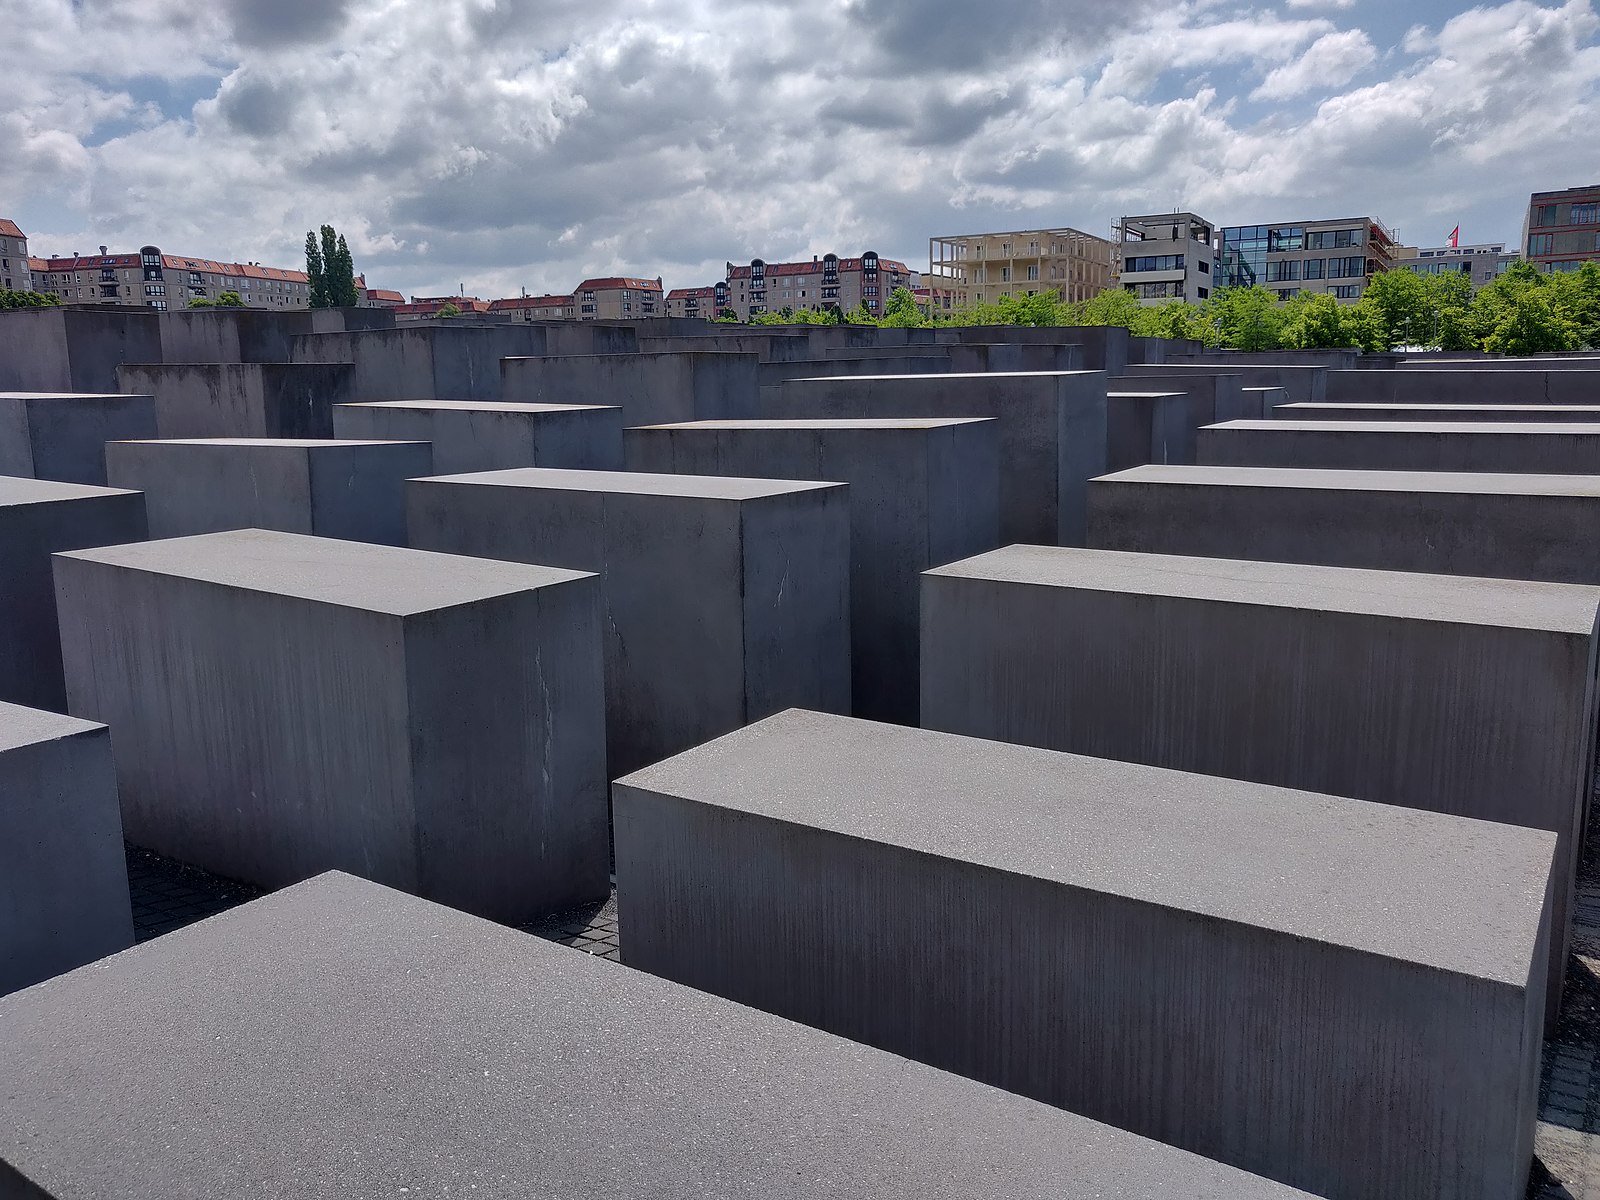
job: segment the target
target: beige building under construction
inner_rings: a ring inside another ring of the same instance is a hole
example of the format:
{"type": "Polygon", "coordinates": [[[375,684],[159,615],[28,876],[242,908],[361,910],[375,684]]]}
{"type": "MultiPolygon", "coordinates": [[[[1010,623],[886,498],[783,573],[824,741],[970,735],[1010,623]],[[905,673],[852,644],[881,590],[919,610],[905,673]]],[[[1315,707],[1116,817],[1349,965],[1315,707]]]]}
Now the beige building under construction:
{"type": "Polygon", "coordinates": [[[930,238],[928,286],[931,306],[936,313],[950,312],[976,304],[997,302],[1003,297],[1018,297],[1051,290],[1064,302],[1083,301],[1113,286],[1113,242],[1072,228],[1049,229],[946,236],[930,238]]]}

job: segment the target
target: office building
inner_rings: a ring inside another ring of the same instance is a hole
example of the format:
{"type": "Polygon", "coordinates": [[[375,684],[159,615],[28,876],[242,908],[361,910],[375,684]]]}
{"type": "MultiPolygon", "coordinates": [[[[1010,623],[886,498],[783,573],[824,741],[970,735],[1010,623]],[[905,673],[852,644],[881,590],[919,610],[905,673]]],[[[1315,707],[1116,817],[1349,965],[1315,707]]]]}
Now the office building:
{"type": "Polygon", "coordinates": [[[1246,287],[1260,285],[1274,292],[1279,299],[1289,299],[1300,292],[1328,293],[1343,301],[1355,301],[1364,291],[1368,277],[1396,266],[1396,237],[1381,221],[1371,217],[1285,222],[1223,228],[1219,250],[1224,285],[1246,287]]]}
{"type": "Polygon", "coordinates": [[[765,312],[837,309],[848,313],[861,306],[874,315],[882,315],[891,292],[900,287],[909,287],[912,273],[904,263],[885,258],[870,250],[856,258],[841,258],[832,252],[808,261],[770,263],[756,258],[747,265],[728,264],[722,294],[713,293],[719,311],[730,308],[741,322],[765,312]]]}
{"type": "Polygon", "coordinates": [[[944,236],[930,239],[929,270],[926,280],[933,308],[943,312],[1041,292],[1054,292],[1059,299],[1069,302],[1085,300],[1112,286],[1115,243],[1075,229],[1055,229],[944,236]]]}
{"type": "Polygon", "coordinates": [[[1557,191],[1532,193],[1525,221],[1523,235],[1523,250],[1526,260],[1548,271],[1576,270],[1588,262],[1600,262],[1600,184],[1557,191]]]}
{"type": "Polygon", "coordinates": [[[1466,275],[1475,289],[1490,282],[1521,257],[1515,248],[1508,249],[1504,243],[1482,243],[1464,245],[1454,244],[1432,247],[1396,247],[1396,267],[1429,276],[1460,274],[1466,275]]]}
{"type": "Polygon", "coordinates": [[[1206,299],[1217,282],[1214,224],[1187,211],[1145,216],[1124,217],[1118,224],[1121,286],[1147,304],[1158,304],[1173,299],[1197,303],[1206,299]]]}

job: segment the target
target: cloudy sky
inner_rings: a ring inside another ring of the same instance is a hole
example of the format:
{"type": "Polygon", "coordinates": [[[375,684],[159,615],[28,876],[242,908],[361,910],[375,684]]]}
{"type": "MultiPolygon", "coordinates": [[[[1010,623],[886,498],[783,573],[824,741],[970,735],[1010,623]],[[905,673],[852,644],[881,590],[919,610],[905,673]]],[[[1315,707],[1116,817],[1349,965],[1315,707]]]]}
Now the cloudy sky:
{"type": "Polygon", "coordinates": [[[1188,207],[1221,224],[1374,213],[1411,243],[1438,244],[1458,221],[1465,241],[1517,240],[1529,191],[1600,182],[1600,19],[1593,0],[1520,0],[1468,9],[1446,0],[377,0],[0,0],[8,42],[0,84],[0,213],[21,223],[36,255],[156,243],[168,251],[298,266],[305,229],[325,221],[340,227],[372,284],[420,294],[567,291],[585,274],[663,275],[668,288],[712,282],[726,262],[877,251],[925,267],[929,235],[1067,224],[1104,235],[1120,214],[1188,207]]]}

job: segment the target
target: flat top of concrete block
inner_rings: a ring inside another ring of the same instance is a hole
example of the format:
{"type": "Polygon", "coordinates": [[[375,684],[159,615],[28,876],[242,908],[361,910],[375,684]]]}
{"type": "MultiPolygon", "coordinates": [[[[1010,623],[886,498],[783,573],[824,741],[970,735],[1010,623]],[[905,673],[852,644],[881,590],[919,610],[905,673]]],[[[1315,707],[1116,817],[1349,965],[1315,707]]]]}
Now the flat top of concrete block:
{"type": "Polygon", "coordinates": [[[1314,420],[1319,412],[1331,410],[1341,411],[1370,410],[1377,412],[1473,412],[1515,415],[1524,412],[1531,414],[1558,413],[1570,413],[1581,416],[1600,413],[1600,405],[1558,405],[1472,404],[1385,402],[1370,403],[1358,401],[1340,402],[1302,402],[1280,404],[1276,410],[1299,414],[1303,413],[1308,420],[1314,420]]]}
{"type": "Polygon", "coordinates": [[[776,430],[785,429],[808,430],[926,430],[991,422],[995,418],[850,418],[820,419],[708,420],[642,426],[636,428],[658,430],[776,430]]]}
{"type": "Polygon", "coordinates": [[[1203,427],[1209,429],[1252,431],[1382,433],[1421,433],[1456,436],[1507,435],[1572,436],[1577,435],[1600,436],[1600,423],[1482,422],[1334,421],[1240,419],[1203,427]]]}
{"type": "Polygon", "coordinates": [[[1376,803],[791,709],[628,776],[620,784],[982,866],[1518,986],[1528,978],[1556,839],[1553,833],[1376,803]]]}
{"type": "Polygon", "coordinates": [[[1125,369],[1131,373],[1161,373],[1171,371],[1195,372],[1211,374],[1224,374],[1258,370],[1326,371],[1331,368],[1326,364],[1301,364],[1257,361],[1253,362],[1197,362],[1128,363],[1125,369]]]}
{"type": "Polygon", "coordinates": [[[1140,399],[1161,398],[1177,396],[1186,396],[1191,393],[1180,391],[1176,392],[1170,391],[1138,391],[1119,389],[1114,391],[1108,391],[1107,395],[1108,399],[1128,398],[1133,399],[1140,399]]]}
{"type": "MultiPolygon", "coordinates": [[[[913,374],[859,375],[838,376],[834,375],[795,378],[784,380],[784,384],[804,382],[848,383],[867,382],[921,382],[947,380],[993,380],[998,379],[1071,377],[1102,374],[1098,371],[1078,369],[1057,371],[1025,371],[945,372],[923,375],[913,374]]],[[[940,356],[959,343],[930,345],[928,357],[940,356]]]]}
{"type": "Polygon", "coordinates": [[[1461,494],[1600,497],[1600,476],[1461,472],[1400,471],[1155,464],[1131,468],[1101,477],[1095,482],[1235,487],[1256,487],[1401,493],[1414,492],[1461,494]]]}
{"type": "Polygon", "coordinates": [[[0,475],[0,507],[138,494],[124,489],[0,475]]]}
{"type": "Polygon", "coordinates": [[[1311,1200],[1306,1194],[1060,1110],[351,877],[328,873],[0,1000],[0,1158],[52,1196],[163,1200],[176,1196],[448,1196],[762,1200],[799,1196],[844,1200],[892,1194],[936,1200],[1141,1200],[1160,1195],[1196,1200],[1311,1200]]]}
{"type": "Polygon", "coordinates": [[[243,529],[62,553],[58,556],[386,614],[404,616],[585,578],[591,573],[257,529],[243,529]]]}
{"type": "Polygon", "coordinates": [[[328,438],[324,439],[264,438],[179,438],[175,439],[124,439],[116,444],[133,444],[140,445],[238,447],[261,449],[311,449],[335,447],[410,445],[427,445],[432,443],[415,440],[367,440],[328,438]]]}
{"type": "Polygon", "coordinates": [[[0,752],[16,749],[27,745],[56,740],[107,728],[102,724],[48,711],[40,710],[0,701],[0,752]]]}
{"type": "MultiPolygon", "coordinates": [[[[10,392],[0,392],[0,399],[43,400],[91,399],[125,399],[142,395],[138,393],[89,393],[27,392],[14,391],[10,392]]],[[[150,398],[147,394],[141,398],[150,398]]]]}
{"type": "Polygon", "coordinates": [[[679,359],[690,358],[746,360],[756,360],[760,357],[754,351],[740,351],[728,349],[707,348],[679,350],[638,350],[623,354],[592,353],[529,355],[502,355],[502,361],[534,360],[549,361],[581,360],[589,362],[609,361],[615,363],[627,363],[647,359],[679,359]]]}
{"type": "Polygon", "coordinates": [[[336,407],[392,408],[449,411],[480,411],[526,413],[559,413],[606,410],[616,406],[477,400],[419,400],[370,401],[341,404],[336,407]]]}
{"type": "Polygon", "coordinates": [[[1197,601],[1370,615],[1448,623],[1591,635],[1600,609],[1600,587],[1582,585],[1230,559],[1220,559],[1058,547],[1013,545],[927,571],[924,575],[1094,591],[1142,594],[1197,601]]]}
{"type": "Polygon", "coordinates": [[[840,483],[731,477],[663,474],[617,471],[596,471],[546,468],[513,468],[493,471],[429,477],[424,481],[515,488],[651,495],[728,500],[743,500],[846,487],[840,483]]]}

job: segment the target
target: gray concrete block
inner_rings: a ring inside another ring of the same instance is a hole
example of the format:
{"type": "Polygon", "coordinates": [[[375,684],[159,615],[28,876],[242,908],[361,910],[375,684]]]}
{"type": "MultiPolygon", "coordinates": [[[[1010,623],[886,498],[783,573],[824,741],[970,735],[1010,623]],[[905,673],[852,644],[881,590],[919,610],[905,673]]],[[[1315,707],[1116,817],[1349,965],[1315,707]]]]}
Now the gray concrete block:
{"type": "Polygon", "coordinates": [[[1429,364],[1427,369],[1330,371],[1325,395],[1317,398],[1332,403],[1484,403],[1494,405],[1600,404],[1600,370],[1518,369],[1520,363],[1497,369],[1477,363],[1464,369],[1429,364]]]}
{"type": "Polygon", "coordinates": [[[703,422],[629,429],[625,433],[628,468],[633,471],[793,480],[808,478],[849,484],[851,576],[852,712],[877,719],[916,723],[918,710],[918,573],[998,544],[999,433],[992,419],[888,419],[703,422]]]}
{"type": "Polygon", "coordinates": [[[758,384],[763,388],[777,387],[790,379],[884,375],[934,375],[948,373],[952,368],[951,358],[941,346],[899,347],[903,350],[919,350],[919,354],[860,355],[848,349],[831,352],[823,358],[762,363],[758,365],[758,384]]]}
{"type": "Polygon", "coordinates": [[[1105,375],[1102,371],[1072,371],[869,377],[791,381],[764,397],[763,414],[776,418],[862,418],[985,417],[997,420],[1003,469],[1000,484],[1000,537],[1003,542],[1080,544],[1083,538],[1085,481],[1106,471],[1109,435],[1105,375]]]}
{"type": "Polygon", "coordinates": [[[0,475],[102,486],[106,484],[104,448],[106,441],[157,436],[154,400],[149,395],[0,392],[0,475]]]}
{"type": "Polygon", "coordinates": [[[133,940],[132,916],[109,736],[105,726],[67,716],[0,702],[0,997],[129,947],[133,940]]]}
{"type": "Polygon", "coordinates": [[[428,400],[338,405],[333,414],[334,429],[338,437],[421,440],[433,443],[434,473],[451,474],[531,467],[583,470],[618,470],[623,466],[622,410],[616,407],[489,401],[428,400]]]}
{"type": "Polygon", "coordinates": [[[1560,996],[1577,849],[1582,837],[1595,743],[1595,627],[1600,589],[1588,586],[1104,551],[1012,547],[925,574],[923,600],[923,722],[928,728],[1549,830],[1558,836],[1548,995],[1552,1019],[1560,996]]]}
{"type": "Polygon", "coordinates": [[[51,562],[54,552],[141,541],[147,536],[144,498],[136,493],[73,484],[0,476],[0,701],[65,712],[66,698],[51,562]]]}
{"type": "Polygon", "coordinates": [[[147,1200],[254,1195],[559,1197],[625,1200],[851,1200],[889,1194],[929,1200],[1310,1200],[1310,1196],[1119,1130],[352,878],[332,873],[142,945],[131,953],[0,1003],[0,1172],[33,1198],[147,1200]]]}
{"type": "Polygon", "coordinates": [[[1197,430],[1209,421],[1215,405],[1197,392],[1155,390],[1149,391],[1129,390],[1126,383],[1107,392],[1107,469],[1119,470],[1149,463],[1190,463],[1194,461],[1197,430]]]}
{"type": "Polygon", "coordinates": [[[248,529],[55,556],[56,584],[70,709],[113,728],[124,823],[129,841],[227,876],[275,888],[329,868],[345,869],[483,915],[512,922],[606,894],[608,852],[597,580],[582,573],[248,529]]]}
{"type": "Polygon", "coordinates": [[[1111,326],[1066,327],[970,326],[939,328],[923,332],[932,333],[934,343],[978,344],[983,343],[1018,345],[1031,343],[1076,344],[1081,347],[1083,368],[1105,371],[1112,376],[1123,375],[1131,362],[1138,361],[1133,355],[1133,340],[1126,328],[1111,326]]]}
{"type": "Polygon", "coordinates": [[[410,544],[416,548],[591,571],[600,576],[606,664],[608,779],[626,773],[791,706],[848,713],[850,704],[849,496],[844,485],[696,476],[553,470],[517,470],[413,480],[408,486],[410,544]]]}
{"type": "Polygon", "coordinates": [[[161,362],[161,348],[156,311],[89,307],[0,311],[0,391],[16,390],[88,393],[116,392],[116,367],[123,362],[161,362]]]}
{"type": "Polygon", "coordinates": [[[1146,466],[1106,476],[1090,482],[1089,545],[1094,549],[1292,562],[1442,574],[1600,585],[1600,563],[1592,549],[1600,540],[1600,478],[1482,473],[1362,471],[1206,466],[1146,466]]]}
{"type": "Polygon", "coordinates": [[[1196,363],[1186,360],[1149,365],[1143,364],[1130,364],[1125,373],[1130,376],[1197,376],[1209,374],[1226,374],[1239,376],[1244,386],[1270,386],[1283,388],[1290,402],[1319,402],[1327,400],[1329,371],[1326,366],[1273,363],[1251,363],[1237,362],[1230,357],[1225,363],[1196,363]]]}
{"type": "Polygon", "coordinates": [[[305,335],[293,339],[292,361],[300,363],[349,363],[354,365],[351,400],[459,399],[496,400],[501,398],[500,360],[503,356],[544,353],[548,339],[543,326],[510,324],[456,325],[418,322],[387,329],[305,335]]]}
{"type": "Polygon", "coordinates": [[[738,333],[681,335],[640,338],[639,350],[648,353],[679,353],[695,351],[714,351],[757,354],[759,362],[778,362],[812,358],[810,342],[803,334],[770,334],[745,330],[738,333]]]}
{"type": "Polygon", "coordinates": [[[1541,831],[792,710],[618,781],[614,788],[619,913],[628,965],[1017,1092],[1329,1197],[1410,1200],[1423,1196],[1519,1200],[1528,1176],[1536,1112],[1553,836],[1541,831]]]}
{"type": "Polygon", "coordinates": [[[1325,421],[1404,421],[1430,423],[1445,422],[1519,422],[1600,423],[1600,405],[1522,405],[1397,403],[1295,404],[1279,404],[1264,415],[1275,419],[1325,421]]]}
{"type": "Polygon", "coordinates": [[[758,355],[717,352],[506,357],[502,363],[502,385],[505,398],[532,403],[620,406],[625,426],[700,420],[740,419],[758,415],[758,355]]]}
{"type": "Polygon", "coordinates": [[[144,492],[150,538],[161,539],[242,528],[256,528],[394,545],[406,545],[404,481],[432,473],[432,459],[428,442],[342,441],[323,439],[178,439],[107,443],[107,475],[115,486],[144,492]]]}
{"type": "Polygon", "coordinates": [[[190,362],[175,364],[123,364],[117,374],[121,391],[154,396],[158,432],[162,438],[221,437],[329,437],[333,435],[332,407],[351,398],[355,368],[347,364],[308,364],[190,362]]]}
{"type": "Polygon", "coordinates": [[[1208,465],[1468,472],[1479,471],[1519,474],[1586,474],[1600,471],[1600,424],[1489,422],[1335,421],[1230,421],[1199,431],[1198,462],[1208,465]]]}

